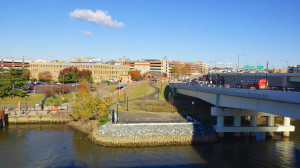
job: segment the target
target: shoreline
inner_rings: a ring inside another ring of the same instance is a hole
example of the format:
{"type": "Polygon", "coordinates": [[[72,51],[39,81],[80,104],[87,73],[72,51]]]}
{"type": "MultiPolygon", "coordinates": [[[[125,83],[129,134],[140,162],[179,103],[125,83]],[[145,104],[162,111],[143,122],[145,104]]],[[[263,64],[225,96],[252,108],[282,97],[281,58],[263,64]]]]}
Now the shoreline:
{"type": "MultiPolygon", "coordinates": [[[[215,134],[203,135],[161,135],[139,136],[109,136],[101,135],[99,131],[99,127],[97,126],[98,122],[94,120],[92,120],[85,123],[78,121],[70,121],[67,125],[71,126],[71,127],[88,135],[88,138],[94,143],[98,145],[110,147],[146,147],[159,146],[182,145],[191,145],[202,144],[213,143],[217,141],[218,139],[215,134]]],[[[113,125],[109,126],[113,128],[113,125]]]]}

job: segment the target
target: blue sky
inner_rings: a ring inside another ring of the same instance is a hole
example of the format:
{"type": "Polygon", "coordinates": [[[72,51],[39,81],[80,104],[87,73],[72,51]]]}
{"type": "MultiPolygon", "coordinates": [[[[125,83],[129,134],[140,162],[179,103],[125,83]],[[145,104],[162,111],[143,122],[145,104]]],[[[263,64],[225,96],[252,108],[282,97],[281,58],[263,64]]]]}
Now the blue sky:
{"type": "Polygon", "coordinates": [[[271,67],[282,68],[287,63],[279,60],[286,60],[291,65],[300,64],[300,0],[238,0],[234,1],[220,0],[203,1],[199,0],[115,0],[104,1],[96,0],[87,0],[83,1],[75,0],[22,0],[18,1],[12,0],[0,0],[0,58],[10,57],[30,59],[44,59],[51,60],[56,59],[69,61],[71,57],[96,57],[104,60],[117,59],[123,56],[129,57],[133,60],[145,58],[151,58],[162,59],[165,55],[169,60],[188,61],[200,60],[208,63],[219,62],[231,62],[236,66],[238,54],[247,54],[240,57],[240,65],[249,64],[255,65],[260,64],[265,65],[267,59],[271,67]]]}

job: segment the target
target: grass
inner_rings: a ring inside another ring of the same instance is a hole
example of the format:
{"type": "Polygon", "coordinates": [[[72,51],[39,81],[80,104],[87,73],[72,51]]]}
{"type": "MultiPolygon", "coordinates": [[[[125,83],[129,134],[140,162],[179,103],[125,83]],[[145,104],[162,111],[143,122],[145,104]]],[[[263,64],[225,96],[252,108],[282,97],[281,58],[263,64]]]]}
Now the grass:
{"type": "Polygon", "coordinates": [[[62,95],[57,95],[53,98],[48,97],[45,103],[45,106],[54,105],[60,105],[61,103],[65,103],[69,102],[73,100],[73,94],[71,93],[66,94],[64,96],[64,100],[62,100],[62,95]]]}
{"type": "Polygon", "coordinates": [[[153,85],[159,88],[161,88],[162,85],[162,90],[159,94],[159,98],[158,98],[158,94],[157,93],[154,97],[158,99],[164,101],[168,101],[168,97],[170,92],[170,90],[168,86],[169,84],[167,83],[157,82],[156,81],[153,85]]]}
{"type": "MultiPolygon", "coordinates": [[[[128,113],[129,112],[138,113],[154,113],[167,114],[174,113],[178,114],[177,111],[176,107],[166,102],[162,102],[150,100],[138,100],[134,101],[130,101],[128,105],[129,109],[128,113]]],[[[118,107],[120,111],[126,111],[127,109],[127,104],[121,103],[120,102],[118,107]]],[[[112,107],[111,105],[111,109],[117,110],[117,105],[113,105],[112,107]]]]}
{"type": "MultiPolygon", "coordinates": [[[[150,95],[152,93],[156,90],[150,86],[149,83],[145,83],[147,84],[143,84],[132,88],[126,91],[126,97],[127,95],[129,100],[130,100],[134,99],[139,98],[150,95]]],[[[121,94],[120,99],[120,100],[124,100],[124,94],[125,93],[121,94]]]]}
{"type": "MultiPolygon", "coordinates": [[[[15,104],[19,102],[19,100],[22,104],[25,103],[26,103],[26,98],[24,97],[16,97],[12,98],[10,97],[6,97],[4,98],[0,98],[0,104],[15,104]]],[[[30,94],[27,96],[27,103],[31,104],[30,103],[34,104],[32,103],[42,103],[40,102],[44,99],[45,95],[43,94],[30,94]]]]}

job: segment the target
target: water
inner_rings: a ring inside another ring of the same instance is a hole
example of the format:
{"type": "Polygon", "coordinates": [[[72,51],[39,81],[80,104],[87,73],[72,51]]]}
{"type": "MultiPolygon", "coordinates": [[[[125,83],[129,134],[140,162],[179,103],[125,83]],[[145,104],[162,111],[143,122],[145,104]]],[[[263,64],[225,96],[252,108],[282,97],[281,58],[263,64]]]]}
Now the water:
{"type": "MultiPolygon", "coordinates": [[[[276,135],[274,139],[260,141],[245,139],[238,140],[226,139],[218,143],[209,145],[189,146],[144,147],[142,148],[118,148],[102,147],[94,144],[83,134],[65,125],[43,125],[34,124],[30,125],[10,125],[4,129],[0,129],[0,167],[6,168],[17,167],[271,167],[300,167],[300,131],[293,132],[288,140],[276,135]]],[[[300,121],[293,121],[292,124],[296,126],[296,130],[300,130],[300,121]]]]}

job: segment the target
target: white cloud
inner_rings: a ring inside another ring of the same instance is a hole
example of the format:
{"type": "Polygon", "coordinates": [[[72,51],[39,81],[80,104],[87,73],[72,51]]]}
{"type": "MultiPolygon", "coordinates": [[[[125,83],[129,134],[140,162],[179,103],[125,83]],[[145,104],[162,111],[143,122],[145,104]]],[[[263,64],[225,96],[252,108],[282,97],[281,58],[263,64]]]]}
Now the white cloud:
{"type": "Polygon", "coordinates": [[[91,36],[93,34],[91,32],[87,31],[81,31],[82,34],[86,36],[91,36]]]}
{"type": "Polygon", "coordinates": [[[118,28],[123,28],[125,24],[123,22],[119,22],[116,20],[112,20],[111,16],[107,14],[109,13],[106,11],[96,10],[94,13],[92,10],[86,9],[77,9],[75,10],[69,14],[70,17],[74,19],[80,19],[85,20],[90,22],[94,22],[100,25],[109,27],[118,28]]]}

